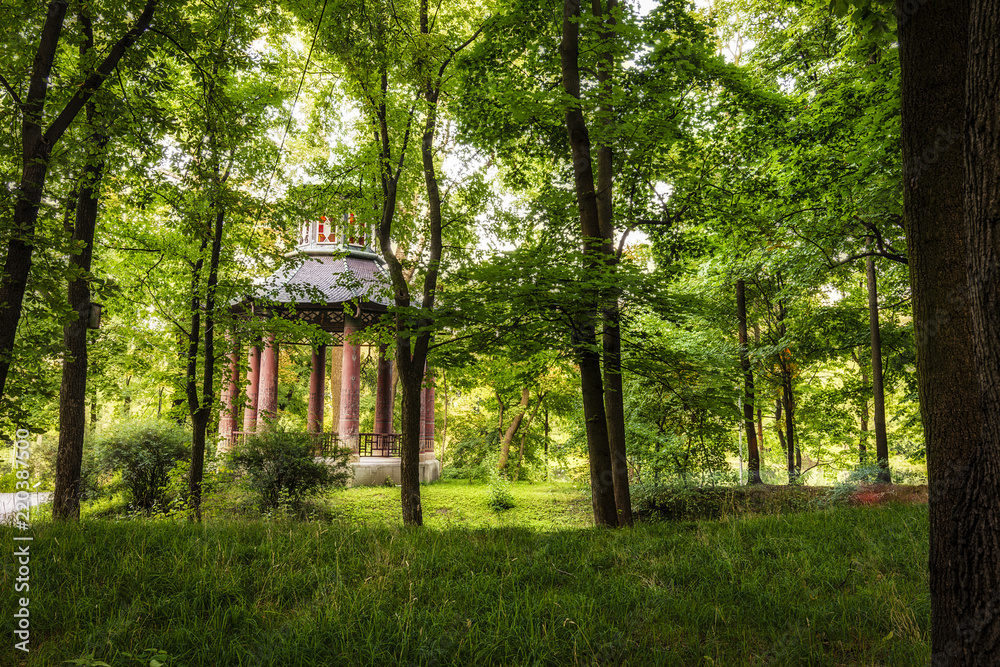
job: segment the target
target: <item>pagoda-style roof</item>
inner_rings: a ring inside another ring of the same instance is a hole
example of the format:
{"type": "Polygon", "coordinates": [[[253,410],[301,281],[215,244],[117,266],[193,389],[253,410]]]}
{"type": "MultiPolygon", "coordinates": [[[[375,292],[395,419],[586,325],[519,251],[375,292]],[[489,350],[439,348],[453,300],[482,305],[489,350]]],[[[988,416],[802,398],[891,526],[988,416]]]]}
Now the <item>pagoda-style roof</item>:
{"type": "Polygon", "coordinates": [[[301,262],[281,270],[256,284],[253,295],[232,304],[232,311],[268,316],[281,315],[314,323],[327,332],[340,333],[344,327],[344,305],[350,303],[358,304],[349,308],[356,311],[359,306],[363,326],[372,323],[391,305],[391,281],[385,268],[385,263],[363,238],[324,233],[327,229],[325,220],[304,225],[298,248],[287,257],[301,257],[301,262]]]}
{"type": "Polygon", "coordinates": [[[345,303],[359,300],[363,310],[372,308],[384,311],[391,303],[389,298],[391,283],[379,257],[373,253],[349,249],[347,256],[330,254],[319,255],[310,253],[299,266],[275,274],[262,284],[263,296],[277,303],[301,306],[340,306],[345,303]],[[315,291],[322,293],[321,301],[315,291]]]}

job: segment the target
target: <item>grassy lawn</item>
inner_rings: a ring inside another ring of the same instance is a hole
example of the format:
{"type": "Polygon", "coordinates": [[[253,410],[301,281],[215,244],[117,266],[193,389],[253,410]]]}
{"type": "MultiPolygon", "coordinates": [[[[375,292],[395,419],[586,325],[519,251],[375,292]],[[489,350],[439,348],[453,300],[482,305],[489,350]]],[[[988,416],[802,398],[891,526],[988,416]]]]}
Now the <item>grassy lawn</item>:
{"type": "MultiPolygon", "coordinates": [[[[425,527],[443,529],[460,527],[479,528],[515,526],[523,528],[546,530],[569,528],[588,528],[593,523],[590,499],[578,486],[567,482],[538,484],[516,483],[508,487],[515,502],[514,508],[499,513],[488,510],[488,505],[491,489],[490,485],[458,480],[449,480],[424,486],[420,492],[425,527]]],[[[333,517],[347,523],[361,525],[401,525],[400,495],[398,488],[370,487],[337,491],[332,494],[330,506],[333,517]]]]}
{"type": "MultiPolygon", "coordinates": [[[[696,522],[646,524],[623,532],[585,528],[589,503],[571,485],[514,485],[517,508],[498,517],[484,508],[489,486],[452,482],[424,487],[424,529],[399,527],[397,489],[364,489],[336,492],[332,522],[214,518],[198,526],[169,520],[129,521],[87,520],[76,526],[36,522],[31,550],[31,653],[0,647],[0,665],[52,665],[89,654],[115,667],[150,663],[125,656],[161,648],[166,666],[305,665],[912,665],[928,663],[929,604],[926,569],[927,507],[890,505],[696,522]]],[[[9,556],[3,569],[3,634],[12,638],[16,566],[9,556]]],[[[8,546],[14,531],[3,527],[8,546]]]]}

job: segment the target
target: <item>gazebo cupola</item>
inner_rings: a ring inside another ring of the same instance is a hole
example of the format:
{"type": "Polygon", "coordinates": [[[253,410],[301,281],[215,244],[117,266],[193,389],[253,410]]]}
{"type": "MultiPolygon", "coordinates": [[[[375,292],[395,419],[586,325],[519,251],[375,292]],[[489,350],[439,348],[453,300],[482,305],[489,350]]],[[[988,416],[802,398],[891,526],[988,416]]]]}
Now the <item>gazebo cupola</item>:
{"type": "MultiPolygon", "coordinates": [[[[296,250],[285,256],[301,260],[261,282],[255,293],[231,305],[234,314],[265,319],[281,317],[312,323],[331,335],[333,342],[341,345],[341,355],[333,359],[330,383],[332,402],[337,410],[337,433],[323,433],[326,386],[326,344],[313,347],[307,422],[317,444],[317,456],[336,441],[356,452],[355,483],[383,482],[387,476],[398,480],[400,435],[393,430],[393,382],[391,361],[387,359],[385,345],[378,349],[374,432],[360,433],[360,384],[362,347],[355,334],[379,321],[390,305],[391,283],[383,261],[376,252],[370,230],[356,224],[353,214],[347,214],[334,226],[325,216],[302,225],[296,250]]],[[[224,408],[218,431],[225,444],[258,431],[277,416],[278,349],[280,344],[299,344],[293,341],[278,341],[272,333],[266,340],[249,344],[249,364],[241,431],[236,427],[240,407],[235,404],[240,392],[240,365],[237,345],[230,358],[230,384],[223,397],[224,408]]],[[[434,457],[434,388],[423,389],[421,412],[421,478],[436,479],[440,468],[434,457]]]]}

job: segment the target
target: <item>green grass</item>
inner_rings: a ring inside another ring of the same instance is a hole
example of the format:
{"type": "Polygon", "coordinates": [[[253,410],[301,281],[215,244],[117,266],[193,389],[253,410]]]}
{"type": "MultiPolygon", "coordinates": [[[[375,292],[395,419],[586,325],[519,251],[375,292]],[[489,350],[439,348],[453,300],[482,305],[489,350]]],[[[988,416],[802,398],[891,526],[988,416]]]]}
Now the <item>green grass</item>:
{"type": "MultiPolygon", "coordinates": [[[[513,485],[518,507],[498,516],[485,508],[489,487],[458,482],[424,487],[424,529],[399,527],[397,489],[350,490],[335,496],[340,520],[307,522],[215,519],[199,525],[170,521],[85,521],[78,525],[36,524],[31,563],[32,652],[25,655],[0,646],[0,665],[51,665],[89,654],[116,667],[142,664],[123,655],[157,647],[171,656],[168,666],[298,665],[912,665],[928,663],[929,604],[926,572],[927,514],[922,506],[861,507],[703,522],[649,524],[622,531],[581,528],[541,529],[550,519],[579,526],[582,495],[569,486],[513,485]]],[[[8,556],[3,569],[3,634],[12,638],[15,565],[8,556]]]]}
{"type": "MultiPolygon", "coordinates": [[[[590,500],[579,487],[570,483],[513,483],[508,486],[516,506],[501,512],[494,512],[489,508],[490,486],[484,483],[470,483],[464,480],[449,480],[421,486],[421,501],[425,527],[439,529],[462,527],[481,528],[513,526],[542,530],[591,527],[593,521],[590,500]]],[[[356,525],[401,525],[400,492],[398,488],[369,487],[338,490],[330,495],[330,511],[334,519],[356,525]]]]}

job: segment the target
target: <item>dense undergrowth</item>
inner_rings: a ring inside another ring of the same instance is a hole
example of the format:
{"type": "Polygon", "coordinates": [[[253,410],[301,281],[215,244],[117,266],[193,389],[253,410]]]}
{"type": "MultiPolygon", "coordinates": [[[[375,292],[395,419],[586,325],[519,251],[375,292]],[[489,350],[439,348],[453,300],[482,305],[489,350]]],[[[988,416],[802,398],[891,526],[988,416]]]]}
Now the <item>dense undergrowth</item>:
{"type": "MultiPolygon", "coordinates": [[[[363,489],[340,492],[341,508],[331,520],[294,521],[277,514],[269,518],[211,519],[200,525],[166,518],[119,521],[88,519],[75,526],[36,522],[31,563],[31,653],[3,649],[1,665],[58,665],[62,660],[92,657],[114,666],[149,664],[130,657],[158,648],[165,665],[665,665],[910,665],[928,662],[929,610],[926,573],[927,507],[902,505],[847,507],[715,521],[647,523],[623,532],[570,527],[587,521],[579,491],[555,485],[511,485],[516,507],[502,514],[488,510],[489,486],[460,482],[424,487],[426,527],[409,530],[398,525],[398,490],[363,489]]],[[[5,609],[15,609],[14,564],[6,558],[2,586],[5,609]]],[[[12,637],[13,618],[5,613],[3,632],[12,637]]]]}

